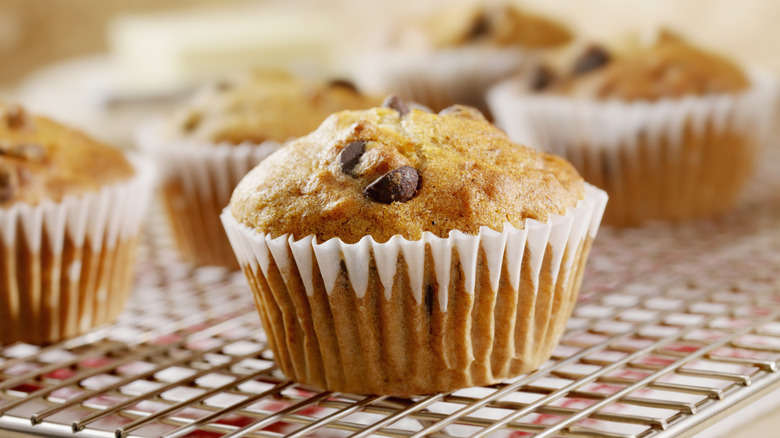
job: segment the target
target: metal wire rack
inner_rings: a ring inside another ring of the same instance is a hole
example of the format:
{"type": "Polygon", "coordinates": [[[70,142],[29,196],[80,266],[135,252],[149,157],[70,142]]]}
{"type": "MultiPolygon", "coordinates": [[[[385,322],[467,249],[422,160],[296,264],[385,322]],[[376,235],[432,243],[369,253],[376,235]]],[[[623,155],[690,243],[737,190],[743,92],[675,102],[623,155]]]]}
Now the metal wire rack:
{"type": "Polygon", "coordinates": [[[141,247],[136,293],[118,322],[73,340],[41,348],[22,344],[0,347],[0,429],[59,436],[108,437],[304,437],[380,436],[399,437],[596,437],[611,438],[688,436],[780,386],[780,276],[775,275],[780,263],[780,177],[771,170],[780,163],[780,153],[770,152],[746,197],[734,213],[718,220],[681,226],[656,225],[624,231],[603,229],[594,246],[580,300],[555,356],[538,371],[498,385],[406,399],[325,392],[288,381],[275,366],[243,276],[215,268],[192,269],[178,261],[158,214],[153,217],[141,247]]]}

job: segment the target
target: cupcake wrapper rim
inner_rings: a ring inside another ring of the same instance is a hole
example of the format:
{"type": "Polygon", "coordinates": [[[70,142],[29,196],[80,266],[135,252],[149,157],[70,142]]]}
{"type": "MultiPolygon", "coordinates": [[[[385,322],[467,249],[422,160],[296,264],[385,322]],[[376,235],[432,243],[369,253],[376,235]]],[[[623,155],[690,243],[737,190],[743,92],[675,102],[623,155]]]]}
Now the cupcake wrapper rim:
{"type": "Polygon", "coordinates": [[[98,191],[85,193],[78,196],[67,195],[59,202],[45,200],[37,205],[18,203],[6,209],[0,209],[0,228],[5,246],[13,246],[21,231],[32,250],[40,250],[45,233],[46,241],[50,243],[53,254],[57,255],[61,253],[65,236],[80,244],[88,241],[94,251],[104,246],[112,250],[116,242],[136,234],[145,215],[154,178],[154,168],[152,164],[135,155],[130,155],[129,159],[135,168],[136,175],[127,181],[116,183],[102,188],[98,191]]]}
{"type": "MultiPolygon", "coordinates": [[[[377,272],[388,300],[391,294],[399,254],[403,255],[408,270],[407,274],[416,302],[421,304],[423,297],[423,265],[426,245],[430,246],[438,288],[439,303],[442,311],[446,310],[451,261],[453,249],[457,250],[464,277],[467,293],[474,293],[478,254],[480,247],[484,250],[490,274],[490,284],[494,291],[498,289],[499,276],[504,265],[509,273],[512,288],[516,291],[520,289],[520,272],[524,257],[529,257],[533,272],[532,281],[536,287],[547,245],[552,248],[553,268],[552,278],[556,278],[559,270],[571,268],[561,265],[565,250],[573,252],[586,237],[595,237],[607,199],[606,192],[586,184],[586,196],[562,215],[551,215],[546,224],[529,218],[521,230],[507,223],[500,232],[482,226],[478,235],[468,235],[456,230],[450,231],[448,238],[440,238],[427,231],[420,240],[407,240],[397,234],[384,243],[377,243],[370,235],[353,244],[347,244],[335,237],[319,244],[314,236],[307,236],[296,241],[292,235],[286,234],[274,238],[264,233],[259,233],[236,221],[228,209],[222,212],[221,218],[240,264],[250,266],[256,273],[259,268],[266,275],[272,258],[287,282],[287,275],[293,275],[288,260],[294,260],[309,297],[313,293],[315,280],[312,276],[312,265],[317,263],[327,294],[331,294],[343,262],[353,289],[358,297],[364,296],[368,287],[370,252],[375,256],[377,272]]],[[[573,258],[568,258],[567,264],[573,263],[573,258]]]]}
{"type": "Polygon", "coordinates": [[[778,84],[772,75],[765,71],[753,70],[749,75],[752,86],[744,92],[733,95],[722,95],[690,96],[678,99],[667,98],[652,102],[645,101],[627,102],[616,100],[577,99],[565,96],[530,94],[523,91],[521,82],[509,80],[496,85],[488,91],[488,102],[499,126],[506,130],[512,139],[523,144],[543,146],[556,153],[562,154],[566,145],[576,144],[586,138],[593,147],[612,149],[635,142],[640,133],[647,136],[651,144],[658,144],[663,137],[678,145],[683,142],[685,128],[689,123],[695,134],[704,132],[710,123],[716,131],[734,130],[751,133],[761,139],[768,134],[778,95],[778,84]],[[561,129],[562,120],[567,122],[566,129],[561,129]]]}

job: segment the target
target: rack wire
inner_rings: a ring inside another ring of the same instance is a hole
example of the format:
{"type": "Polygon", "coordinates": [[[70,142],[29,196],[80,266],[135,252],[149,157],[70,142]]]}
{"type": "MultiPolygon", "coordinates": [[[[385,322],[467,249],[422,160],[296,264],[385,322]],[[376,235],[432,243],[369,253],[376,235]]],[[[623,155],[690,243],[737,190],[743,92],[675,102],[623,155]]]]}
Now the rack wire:
{"type": "Polygon", "coordinates": [[[593,248],[579,304],[552,359],[537,371],[498,385],[411,398],[332,393],[288,381],[275,365],[249,291],[241,274],[214,268],[193,269],[178,261],[158,213],[154,215],[144,235],[134,296],[117,323],[63,343],[42,347],[20,344],[0,348],[0,429],[59,436],[106,437],[348,437],[577,437],[632,438],[689,436],[780,386],[780,277],[774,275],[780,265],[780,179],[772,170],[780,163],[780,153],[770,151],[744,200],[731,215],[715,220],[680,226],[656,224],[633,230],[602,230],[593,248]]]}

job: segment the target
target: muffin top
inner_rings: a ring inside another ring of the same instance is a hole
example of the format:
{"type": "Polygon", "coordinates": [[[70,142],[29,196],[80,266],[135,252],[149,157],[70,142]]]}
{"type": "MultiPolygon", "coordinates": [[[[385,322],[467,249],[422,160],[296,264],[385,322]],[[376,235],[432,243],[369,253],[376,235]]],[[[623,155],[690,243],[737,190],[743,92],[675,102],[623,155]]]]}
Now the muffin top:
{"type": "Polygon", "coordinates": [[[704,95],[718,93],[737,93],[749,87],[749,81],[745,74],[737,65],[725,58],[693,46],[678,36],[667,32],[662,32],[654,44],[647,46],[632,44],[627,47],[610,49],[599,46],[590,46],[579,55],[563,74],[556,75],[552,70],[543,68],[538,71],[532,87],[538,90],[558,94],[564,94],[578,97],[604,99],[617,99],[626,101],[645,100],[651,101],[666,98],[677,98],[693,95],[704,95]]]}
{"type": "Polygon", "coordinates": [[[409,108],[398,98],[389,98],[383,107],[359,111],[343,111],[331,116],[313,133],[289,143],[266,159],[244,178],[233,193],[230,205],[233,216],[240,222],[258,231],[278,236],[289,232],[297,239],[313,234],[321,242],[337,236],[347,243],[354,243],[369,234],[378,242],[384,242],[397,234],[412,240],[421,239],[425,230],[444,238],[452,229],[476,235],[481,225],[502,232],[505,222],[522,229],[526,218],[546,221],[551,213],[562,214],[584,196],[584,182],[571,165],[561,158],[512,143],[504,133],[489,123],[477,110],[463,106],[453,106],[435,114],[409,108]]]}
{"type": "Polygon", "coordinates": [[[554,47],[570,42],[573,36],[565,26],[549,19],[522,10],[512,5],[490,5],[474,4],[455,7],[451,6],[417,22],[398,30],[396,37],[400,44],[413,45],[425,45],[435,49],[476,45],[496,47],[510,47],[514,46],[537,49],[554,47]]]}
{"type": "Polygon", "coordinates": [[[67,195],[79,195],[85,192],[96,191],[103,186],[128,179],[134,174],[133,168],[120,150],[98,143],[85,135],[42,117],[29,115],[19,106],[0,103],[0,207],[6,208],[20,201],[35,205],[46,199],[59,202],[67,195]]]}
{"type": "Polygon", "coordinates": [[[381,101],[380,97],[364,95],[350,82],[343,80],[335,80],[327,83],[307,81],[282,72],[253,72],[217,83],[197,94],[189,104],[174,114],[174,122],[178,137],[213,144],[220,143],[239,144],[243,142],[260,143],[267,140],[282,142],[312,132],[329,114],[346,109],[363,109],[378,105],[381,101]]]}

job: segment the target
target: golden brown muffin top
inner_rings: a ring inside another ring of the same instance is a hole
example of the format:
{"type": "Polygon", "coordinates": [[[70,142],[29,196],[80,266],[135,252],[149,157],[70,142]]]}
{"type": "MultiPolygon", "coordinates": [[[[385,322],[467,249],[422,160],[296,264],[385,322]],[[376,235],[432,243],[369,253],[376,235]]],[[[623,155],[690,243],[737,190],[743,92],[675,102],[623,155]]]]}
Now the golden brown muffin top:
{"type": "Polygon", "coordinates": [[[334,112],[349,109],[363,109],[378,105],[381,101],[381,97],[364,95],[350,82],[343,80],[335,80],[327,83],[307,81],[282,72],[255,72],[220,82],[196,95],[190,103],[175,114],[174,118],[181,137],[208,143],[222,143],[239,144],[245,141],[259,143],[268,140],[281,142],[310,133],[328,116],[334,112]]]}
{"type": "Polygon", "coordinates": [[[600,46],[591,46],[580,55],[557,82],[550,70],[540,70],[535,80],[535,88],[553,93],[589,98],[608,99],[618,99],[626,101],[651,100],[718,93],[737,93],[749,87],[749,81],[745,74],[737,65],[725,58],[693,46],[674,34],[662,32],[653,45],[645,46],[632,45],[628,50],[610,50],[600,46]]]}
{"type": "Polygon", "coordinates": [[[320,242],[335,237],[352,244],[368,234],[381,243],[398,234],[408,239],[420,239],[426,230],[445,238],[452,229],[476,235],[481,225],[502,232],[505,222],[522,229],[526,218],[546,221],[551,213],[562,214],[584,196],[584,183],[574,168],[561,158],[512,143],[504,133],[485,120],[477,110],[463,106],[454,106],[435,114],[409,108],[397,98],[390,98],[384,107],[360,111],[345,111],[332,115],[314,132],[290,143],[266,159],[242,180],[233,194],[230,205],[233,216],[240,222],[258,231],[277,236],[290,232],[297,240],[313,233],[320,242]]]}
{"type": "Polygon", "coordinates": [[[548,48],[571,42],[572,34],[565,26],[552,20],[522,10],[512,5],[470,5],[458,7],[450,7],[423,21],[421,28],[434,48],[456,47],[473,44],[487,45],[500,47],[517,46],[529,48],[548,48]]]}
{"type": "Polygon", "coordinates": [[[0,207],[6,208],[20,201],[35,205],[46,199],[59,202],[67,195],[79,195],[85,192],[96,191],[103,186],[128,179],[134,174],[133,168],[120,150],[99,143],[81,133],[63,126],[43,117],[29,115],[19,106],[0,103],[0,207]]]}

